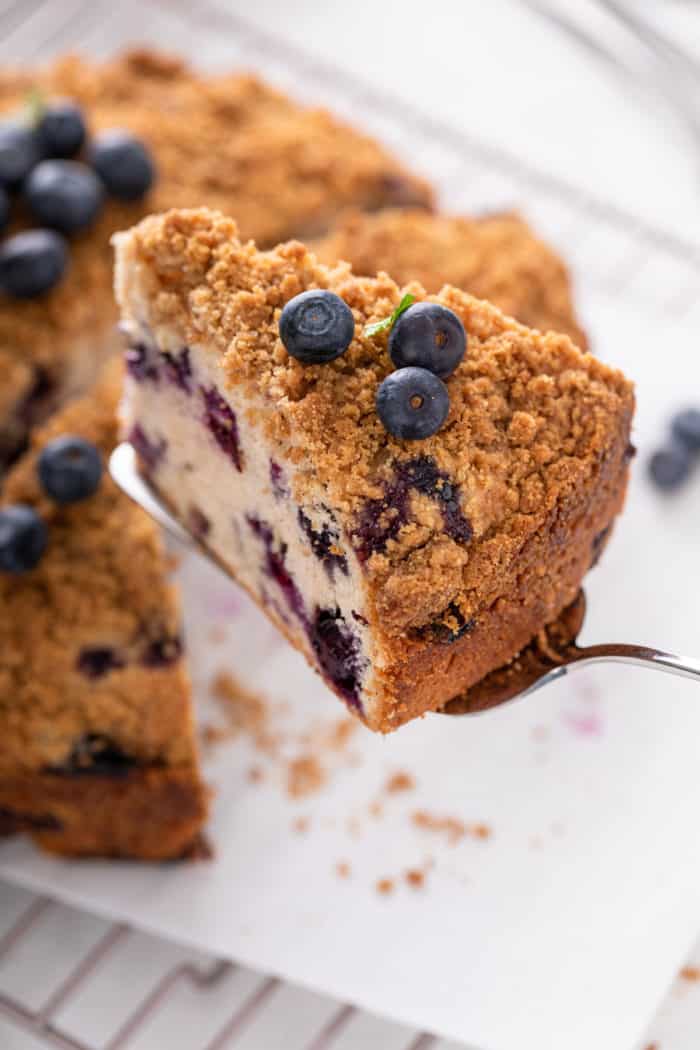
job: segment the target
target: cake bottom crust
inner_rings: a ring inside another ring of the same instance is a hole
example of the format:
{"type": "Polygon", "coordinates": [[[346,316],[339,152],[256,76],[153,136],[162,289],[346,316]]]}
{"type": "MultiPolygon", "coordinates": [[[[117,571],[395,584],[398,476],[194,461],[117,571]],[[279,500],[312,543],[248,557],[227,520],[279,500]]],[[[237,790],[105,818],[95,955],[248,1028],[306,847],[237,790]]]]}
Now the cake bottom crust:
{"type": "Polygon", "coordinates": [[[129,770],[123,777],[83,773],[72,775],[38,772],[19,773],[0,780],[0,836],[26,832],[43,850],[60,855],[163,860],[176,859],[196,853],[201,829],[208,812],[209,793],[192,767],[173,768],[154,766],[129,770]]]}
{"type": "Polygon", "coordinates": [[[388,733],[411,719],[442,708],[447,702],[464,693],[491,672],[509,663],[547,625],[552,623],[576,598],[585,574],[596,562],[610,535],[614,520],[624,504],[628,474],[627,447],[626,442],[601,467],[593,499],[582,495],[580,504],[558,509],[552,519],[525,545],[520,555],[523,567],[513,588],[477,617],[473,627],[452,643],[440,642],[419,646],[394,647],[385,678],[385,692],[379,718],[372,728],[388,733]]]}
{"type": "Polygon", "coordinates": [[[516,698],[545,674],[566,662],[569,654],[576,652],[576,641],[584,622],[586,607],[585,595],[582,589],[572,603],[564,609],[558,617],[539,632],[536,637],[507,664],[491,672],[461,695],[448,702],[441,710],[444,714],[455,715],[478,713],[516,698]]]}

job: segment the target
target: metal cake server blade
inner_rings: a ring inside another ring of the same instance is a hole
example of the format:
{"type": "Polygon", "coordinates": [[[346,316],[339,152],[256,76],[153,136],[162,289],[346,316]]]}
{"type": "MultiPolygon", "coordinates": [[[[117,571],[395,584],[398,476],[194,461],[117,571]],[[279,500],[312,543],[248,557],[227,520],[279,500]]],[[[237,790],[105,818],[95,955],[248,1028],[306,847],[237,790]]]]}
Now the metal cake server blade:
{"type": "MultiPolygon", "coordinates": [[[[585,600],[582,593],[557,622],[558,631],[548,628],[507,666],[491,673],[464,694],[448,702],[440,713],[454,716],[479,713],[489,708],[529,694],[560,679],[579,668],[598,664],[615,663],[654,669],[696,681],[700,686],[700,659],[681,656],[645,646],[621,643],[612,643],[581,647],[576,644],[576,637],[581,628],[585,611],[585,600]]],[[[127,441],[114,448],[109,461],[110,474],[117,485],[173,537],[203,554],[225,575],[230,576],[220,563],[174,518],[158,495],[138,471],[136,452],[127,441]]]]}

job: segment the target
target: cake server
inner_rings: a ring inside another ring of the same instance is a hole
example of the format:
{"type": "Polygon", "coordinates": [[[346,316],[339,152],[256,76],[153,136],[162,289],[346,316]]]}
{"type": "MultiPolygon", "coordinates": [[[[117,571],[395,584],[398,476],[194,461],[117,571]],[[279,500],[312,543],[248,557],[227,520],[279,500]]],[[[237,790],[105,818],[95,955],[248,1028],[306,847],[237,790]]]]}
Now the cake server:
{"type": "MultiPolygon", "coordinates": [[[[614,663],[654,669],[694,680],[700,684],[700,659],[681,656],[650,647],[624,643],[607,643],[583,647],[576,644],[576,636],[581,627],[585,610],[585,601],[581,595],[568,611],[571,622],[563,625],[563,638],[537,639],[506,669],[492,673],[465,694],[450,701],[440,713],[452,715],[474,714],[513,699],[527,695],[566,676],[577,669],[598,664],[614,663]]],[[[127,441],[114,448],[109,463],[111,476],[118,486],[137,503],[172,536],[187,546],[199,551],[228,576],[219,562],[209,556],[206,550],[172,515],[154,490],[138,471],[136,452],[127,441]]]]}

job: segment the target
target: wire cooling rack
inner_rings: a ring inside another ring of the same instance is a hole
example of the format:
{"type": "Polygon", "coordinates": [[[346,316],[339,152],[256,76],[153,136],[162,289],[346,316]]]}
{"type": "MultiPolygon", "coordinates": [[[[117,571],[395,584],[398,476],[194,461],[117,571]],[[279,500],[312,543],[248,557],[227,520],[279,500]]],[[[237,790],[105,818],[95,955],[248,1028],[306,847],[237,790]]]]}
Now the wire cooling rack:
{"type": "MultiPolygon", "coordinates": [[[[479,141],[388,95],[375,90],[254,27],[213,0],[193,4],[183,0],[0,0],[0,62],[39,62],[62,50],[79,49],[99,59],[128,44],[144,43],[193,55],[204,68],[252,67],[299,99],[324,105],[380,137],[399,154],[419,158],[448,205],[457,211],[519,207],[551,242],[564,248],[580,289],[601,288],[678,318],[696,309],[700,300],[700,253],[695,243],[651,226],[516,157],[479,141]]],[[[0,882],[0,1049],[5,1050],[157,1050],[339,1050],[459,1050],[450,1044],[228,962],[207,959],[118,924],[106,922],[0,882]]]]}

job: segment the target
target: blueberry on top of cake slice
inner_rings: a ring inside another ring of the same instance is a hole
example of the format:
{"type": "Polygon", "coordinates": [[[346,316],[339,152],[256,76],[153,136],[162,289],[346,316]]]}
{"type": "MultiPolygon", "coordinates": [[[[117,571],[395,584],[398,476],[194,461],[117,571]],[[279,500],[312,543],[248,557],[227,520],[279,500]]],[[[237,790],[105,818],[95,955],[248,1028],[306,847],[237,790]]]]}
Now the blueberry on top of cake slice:
{"type": "Polygon", "coordinates": [[[103,462],[116,440],[116,409],[121,387],[121,367],[116,360],[89,398],[70,404],[34,435],[33,446],[7,475],[0,510],[0,823],[5,831],[26,829],[46,849],[63,854],[117,856],[157,859],[180,856],[192,846],[206,817],[207,793],[199,774],[189,683],[184,663],[178,604],[169,577],[169,563],[156,526],[108,477],[103,462]]]}
{"type": "MultiPolygon", "coordinates": [[[[237,213],[242,235],[266,247],[290,236],[317,235],[328,229],[343,208],[373,209],[388,206],[430,206],[432,193],[426,183],[407,172],[385,148],[322,110],[299,105],[249,73],[202,77],[174,57],[138,49],[101,64],[71,55],[44,67],[0,70],[0,131],[10,125],[13,136],[30,94],[39,98],[40,117],[36,130],[42,148],[30,150],[34,164],[50,151],[39,172],[28,179],[24,203],[13,190],[12,218],[4,236],[16,236],[31,220],[30,203],[36,209],[32,224],[53,224],[70,235],[64,266],[45,254],[19,290],[35,295],[17,298],[18,281],[0,273],[0,353],[15,359],[32,372],[31,419],[46,417],[58,404],[87,389],[115,345],[110,236],[150,212],[207,203],[237,213]],[[103,183],[103,200],[96,189],[103,183]]],[[[23,391],[0,409],[0,472],[25,446],[29,427],[23,391]]],[[[0,227],[9,204],[0,168],[0,227]]],[[[25,139],[30,130],[20,125],[25,139]]]]}
{"type": "Polygon", "coordinates": [[[570,279],[565,264],[552,248],[539,239],[522,218],[515,213],[498,213],[474,218],[431,213],[410,208],[404,210],[388,209],[369,215],[355,212],[346,216],[329,234],[310,245],[320,260],[332,265],[339,259],[350,261],[355,273],[373,276],[381,271],[387,272],[401,285],[417,279],[429,293],[437,293],[446,283],[497,305],[505,313],[529,327],[567,333],[580,348],[587,348],[587,339],[578,322],[572,301],[570,279]]]}
{"type": "Polygon", "coordinates": [[[207,522],[200,541],[226,566],[353,711],[373,729],[386,731],[441,705],[514,655],[572,601],[625,497],[634,398],[625,376],[578,349],[567,336],[529,330],[487,303],[449,287],[430,297],[417,282],[400,289],[389,276],[355,277],[346,262],[328,268],[297,241],[263,252],[239,240],[235,222],[203,208],[151,217],[117,239],[116,291],[129,340],[123,430],[137,448],[144,473],[181,520],[207,522]],[[391,358],[388,345],[401,324],[401,336],[391,358]],[[325,331],[331,353],[325,355],[317,337],[325,331]],[[347,331],[345,307],[353,314],[354,331],[347,331]],[[182,361],[187,361],[187,384],[179,381],[182,361]],[[441,308],[418,309],[424,301],[441,308]]]}

